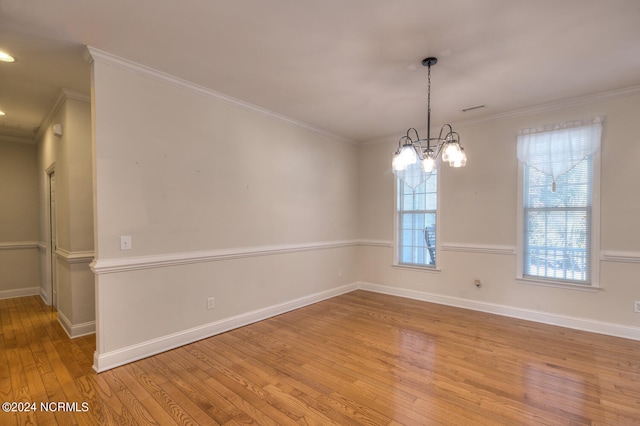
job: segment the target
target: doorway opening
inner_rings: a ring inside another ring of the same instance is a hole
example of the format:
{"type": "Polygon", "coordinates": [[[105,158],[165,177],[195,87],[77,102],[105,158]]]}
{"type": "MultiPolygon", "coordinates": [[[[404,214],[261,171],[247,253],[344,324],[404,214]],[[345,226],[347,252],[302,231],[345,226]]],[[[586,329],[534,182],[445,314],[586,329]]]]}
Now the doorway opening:
{"type": "Polygon", "coordinates": [[[56,184],[55,167],[51,166],[47,171],[48,193],[48,221],[47,225],[48,231],[47,241],[49,247],[47,261],[48,280],[50,284],[49,292],[50,296],[48,301],[50,305],[57,309],[58,301],[57,259],[56,258],[58,231],[57,215],[56,192],[56,184]]]}

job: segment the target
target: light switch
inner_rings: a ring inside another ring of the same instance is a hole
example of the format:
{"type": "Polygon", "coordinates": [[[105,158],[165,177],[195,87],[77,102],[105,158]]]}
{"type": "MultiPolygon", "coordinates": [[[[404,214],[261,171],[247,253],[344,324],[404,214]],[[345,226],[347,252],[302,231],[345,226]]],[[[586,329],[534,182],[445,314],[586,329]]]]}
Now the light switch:
{"type": "Polygon", "coordinates": [[[120,239],[120,250],[131,250],[132,248],[132,241],[131,236],[121,236],[120,239]]]}

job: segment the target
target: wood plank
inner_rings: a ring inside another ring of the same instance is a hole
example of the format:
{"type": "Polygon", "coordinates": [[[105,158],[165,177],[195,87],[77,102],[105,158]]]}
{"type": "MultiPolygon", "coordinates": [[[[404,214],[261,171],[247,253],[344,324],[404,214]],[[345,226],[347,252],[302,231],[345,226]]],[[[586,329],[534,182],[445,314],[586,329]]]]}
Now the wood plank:
{"type": "Polygon", "coordinates": [[[43,304],[39,296],[0,300],[0,398],[6,401],[65,402],[88,403],[89,412],[70,412],[0,413],[0,424],[248,424],[274,425],[298,423],[330,425],[469,424],[508,424],[543,425],[572,424],[640,424],[640,342],[584,332],[363,291],[355,291],[99,374],[90,369],[96,340],[92,335],[70,340],[58,323],[55,310],[43,304]]]}

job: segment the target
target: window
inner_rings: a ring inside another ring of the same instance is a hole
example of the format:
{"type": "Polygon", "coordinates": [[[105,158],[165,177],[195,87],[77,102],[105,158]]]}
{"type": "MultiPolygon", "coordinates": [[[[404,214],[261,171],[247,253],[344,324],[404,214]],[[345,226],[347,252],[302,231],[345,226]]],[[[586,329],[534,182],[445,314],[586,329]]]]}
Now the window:
{"type": "Polygon", "coordinates": [[[518,158],[521,162],[520,167],[519,227],[518,274],[520,278],[551,282],[597,286],[597,260],[594,256],[598,245],[597,233],[599,188],[598,176],[599,164],[598,148],[600,144],[601,118],[579,122],[571,122],[535,130],[521,131],[518,138],[518,158]]]}
{"type": "Polygon", "coordinates": [[[592,160],[591,155],[556,181],[556,192],[552,191],[553,182],[551,177],[540,172],[529,165],[525,165],[524,176],[524,266],[523,274],[527,276],[589,283],[591,281],[590,254],[591,239],[590,234],[592,216],[591,212],[592,160]]]}
{"type": "Polygon", "coordinates": [[[400,179],[397,179],[397,224],[398,228],[397,235],[398,244],[397,263],[401,265],[428,267],[435,268],[436,262],[437,184],[437,173],[434,169],[429,178],[414,188],[400,179]]]}

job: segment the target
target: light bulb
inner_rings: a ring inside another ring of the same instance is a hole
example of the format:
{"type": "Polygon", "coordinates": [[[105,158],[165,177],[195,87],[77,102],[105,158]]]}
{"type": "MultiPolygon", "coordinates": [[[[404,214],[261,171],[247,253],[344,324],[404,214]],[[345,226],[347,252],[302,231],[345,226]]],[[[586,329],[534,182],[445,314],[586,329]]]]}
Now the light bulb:
{"type": "Polygon", "coordinates": [[[449,158],[449,162],[451,167],[455,167],[456,168],[465,166],[467,161],[467,158],[463,148],[460,148],[460,149],[456,154],[455,156],[449,158]]]}
{"type": "Polygon", "coordinates": [[[12,56],[7,53],[3,51],[0,51],[0,61],[5,62],[14,62],[15,60],[12,56]]]}
{"type": "Polygon", "coordinates": [[[433,157],[430,153],[427,153],[423,161],[422,162],[422,167],[424,171],[424,172],[429,173],[433,171],[435,167],[435,161],[433,157]]]}
{"type": "Polygon", "coordinates": [[[393,157],[392,166],[393,171],[400,171],[406,169],[406,164],[403,163],[400,154],[399,150],[393,157]]]}
{"type": "Polygon", "coordinates": [[[417,160],[417,155],[415,150],[413,146],[409,144],[405,144],[402,148],[399,156],[401,161],[404,166],[403,169],[409,165],[414,164],[417,160]]]}
{"type": "Polygon", "coordinates": [[[458,144],[454,142],[449,142],[446,146],[442,157],[443,161],[448,161],[450,164],[453,160],[454,161],[459,158],[460,154],[460,149],[458,144]]]}

